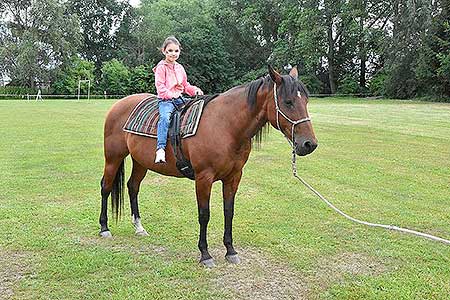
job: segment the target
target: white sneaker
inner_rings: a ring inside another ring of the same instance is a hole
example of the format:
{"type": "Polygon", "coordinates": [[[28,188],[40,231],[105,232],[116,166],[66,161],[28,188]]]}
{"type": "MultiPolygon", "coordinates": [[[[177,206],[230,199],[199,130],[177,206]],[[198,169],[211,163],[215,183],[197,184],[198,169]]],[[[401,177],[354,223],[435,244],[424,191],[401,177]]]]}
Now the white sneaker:
{"type": "Polygon", "coordinates": [[[165,150],[161,148],[156,151],[156,154],[155,163],[164,163],[166,162],[165,157],[165,150]]]}

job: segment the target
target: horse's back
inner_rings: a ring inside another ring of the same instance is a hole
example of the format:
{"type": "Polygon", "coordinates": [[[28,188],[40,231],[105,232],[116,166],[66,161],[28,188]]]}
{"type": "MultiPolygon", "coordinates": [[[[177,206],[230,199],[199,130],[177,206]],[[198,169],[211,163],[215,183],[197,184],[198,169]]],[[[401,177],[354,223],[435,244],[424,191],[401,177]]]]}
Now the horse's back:
{"type": "Polygon", "coordinates": [[[128,117],[132,111],[141,100],[152,95],[147,93],[145,94],[136,94],[125,97],[115,102],[107,113],[104,125],[104,147],[105,157],[108,158],[120,157],[120,160],[129,153],[126,140],[125,133],[123,130],[123,126],[124,126],[128,117]]]}
{"type": "Polygon", "coordinates": [[[140,94],[134,94],[123,98],[114,103],[106,115],[104,131],[104,135],[105,137],[119,130],[121,131],[128,117],[132,111],[140,101],[147,97],[152,96],[152,94],[144,93],[140,94]]]}

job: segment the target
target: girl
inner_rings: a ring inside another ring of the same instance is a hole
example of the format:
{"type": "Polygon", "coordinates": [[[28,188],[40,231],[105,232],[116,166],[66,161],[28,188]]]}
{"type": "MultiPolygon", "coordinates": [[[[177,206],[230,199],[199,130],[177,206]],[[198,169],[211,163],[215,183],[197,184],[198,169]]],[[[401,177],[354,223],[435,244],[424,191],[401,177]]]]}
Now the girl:
{"type": "Polygon", "coordinates": [[[175,37],[171,36],[166,38],[161,48],[162,53],[165,55],[165,59],[160,61],[153,70],[155,74],[155,83],[157,91],[159,110],[159,120],[157,130],[157,142],[155,163],[165,163],[165,151],[168,129],[170,122],[171,115],[175,108],[175,105],[179,105],[183,103],[182,92],[192,96],[197,95],[203,95],[202,90],[195,86],[188,84],[187,77],[184,67],[175,61],[179,58],[181,47],[179,42],[175,37]]]}

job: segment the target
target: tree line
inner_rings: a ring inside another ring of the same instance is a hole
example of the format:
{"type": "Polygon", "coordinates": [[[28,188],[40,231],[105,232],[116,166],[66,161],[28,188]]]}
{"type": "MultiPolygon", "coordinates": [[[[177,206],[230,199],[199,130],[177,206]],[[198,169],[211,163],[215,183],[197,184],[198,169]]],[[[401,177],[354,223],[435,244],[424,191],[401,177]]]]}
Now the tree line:
{"type": "Polygon", "coordinates": [[[182,54],[179,61],[185,66],[191,82],[209,93],[221,92],[233,86],[250,81],[266,74],[268,63],[280,69],[295,65],[299,67],[300,77],[312,93],[331,94],[368,94],[396,98],[431,97],[449,99],[450,92],[450,0],[211,0],[142,0],[139,8],[132,7],[127,0],[0,0],[0,73],[12,79],[9,86],[22,90],[46,87],[51,94],[75,94],[80,79],[90,79],[95,93],[124,94],[143,92],[154,92],[152,69],[163,57],[158,49],[166,36],[175,35],[182,44],[182,54]]]}

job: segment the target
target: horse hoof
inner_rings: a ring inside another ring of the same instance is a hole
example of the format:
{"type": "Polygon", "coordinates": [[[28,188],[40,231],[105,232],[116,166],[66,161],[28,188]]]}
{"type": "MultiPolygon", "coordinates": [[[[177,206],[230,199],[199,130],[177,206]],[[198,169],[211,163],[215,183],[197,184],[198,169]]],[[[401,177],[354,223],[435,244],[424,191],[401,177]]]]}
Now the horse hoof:
{"type": "Polygon", "coordinates": [[[138,236],[149,236],[149,234],[145,231],[147,230],[141,230],[143,231],[138,231],[134,233],[138,236]]]}
{"type": "Polygon", "coordinates": [[[241,263],[241,261],[238,255],[236,254],[232,255],[226,255],[225,257],[228,262],[233,264],[237,264],[241,263]]]}
{"type": "Polygon", "coordinates": [[[203,266],[207,268],[211,268],[215,267],[214,259],[213,258],[209,258],[211,259],[208,259],[200,261],[200,262],[203,266]]]}
{"type": "Polygon", "coordinates": [[[112,235],[110,231],[103,231],[98,234],[103,238],[112,238],[112,235]]]}

